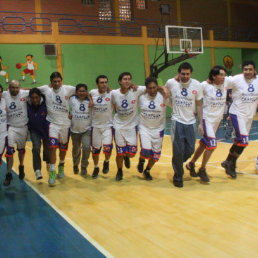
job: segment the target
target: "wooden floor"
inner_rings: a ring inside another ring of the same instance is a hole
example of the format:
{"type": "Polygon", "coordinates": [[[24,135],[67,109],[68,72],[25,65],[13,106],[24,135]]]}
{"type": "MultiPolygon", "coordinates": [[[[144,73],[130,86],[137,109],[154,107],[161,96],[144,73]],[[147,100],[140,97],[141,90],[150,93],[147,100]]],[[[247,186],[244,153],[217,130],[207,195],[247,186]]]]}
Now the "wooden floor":
{"type": "MultiPolygon", "coordinates": [[[[31,143],[27,144],[26,163],[25,169],[26,179],[72,220],[115,257],[258,257],[258,175],[255,169],[255,158],[258,154],[258,142],[254,141],[247,147],[237,164],[238,177],[235,181],[227,177],[220,164],[226,157],[230,144],[220,142],[217,149],[214,153],[207,168],[211,180],[210,184],[202,184],[199,179],[191,179],[187,170],[185,172],[183,189],[174,188],[172,181],[173,172],[171,166],[171,144],[170,137],[166,136],[164,140],[162,155],[159,163],[153,168],[152,173],[154,180],[150,182],[143,180],[136,168],[138,156],[133,159],[130,170],[124,169],[124,179],[121,183],[115,181],[116,170],[113,153],[110,173],[106,175],[101,174],[99,178],[94,180],[90,177],[93,169],[93,164],[91,159],[87,177],[74,175],[72,170],[71,149],[67,153],[65,171],[66,175],[65,179],[57,180],[56,187],[49,187],[47,182],[48,176],[44,166],[42,182],[36,182],[32,166],[31,143]]],[[[17,171],[17,156],[15,156],[15,167],[17,171]]]]}

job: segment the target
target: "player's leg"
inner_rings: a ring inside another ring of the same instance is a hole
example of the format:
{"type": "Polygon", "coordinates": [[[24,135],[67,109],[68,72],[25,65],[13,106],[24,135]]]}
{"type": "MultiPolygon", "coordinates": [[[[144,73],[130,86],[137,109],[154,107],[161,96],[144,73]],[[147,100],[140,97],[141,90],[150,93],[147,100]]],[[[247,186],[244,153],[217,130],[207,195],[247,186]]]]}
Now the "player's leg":
{"type": "Polygon", "coordinates": [[[114,133],[114,137],[116,145],[116,149],[117,153],[116,158],[117,169],[118,169],[116,176],[116,180],[119,181],[123,179],[123,170],[122,172],[124,157],[123,157],[126,153],[126,142],[124,138],[121,133],[121,130],[116,130],[115,128],[114,133]]]}
{"type": "Polygon", "coordinates": [[[113,129],[111,126],[110,128],[104,129],[102,135],[103,148],[103,152],[105,156],[105,159],[103,163],[103,167],[102,171],[105,175],[106,174],[109,172],[109,162],[111,155],[113,147],[113,129]]]}
{"type": "Polygon", "coordinates": [[[32,142],[32,147],[33,163],[33,167],[36,177],[37,180],[42,179],[41,170],[41,159],[40,155],[41,145],[41,137],[35,133],[31,132],[30,133],[30,138],[32,142]]]}
{"type": "Polygon", "coordinates": [[[136,125],[135,128],[130,130],[124,130],[123,135],[124,138],[127,143],[126,147],[127,149],[126,154],[124,157],[125,164],[126,168],[130,168],[130,158],[133,158],[135,155],[137,151],[137,142],[138,128],[136,125]]]}
{"type": "Polygon", "coordinates": [[[64,176],[64,171],[65,159],[68,147],[70,133],[70,129],[68,128],[59,128],[59,159],[58,172],[58,176],[59,178],[63,178],[64,176]]]}
{"type": "Polygon", "coordinates": [[[6,146],[7,140],[7,136],[0,136],[0,166],[2,163],[2,156],[4,152],[4,150],[6,146]]]}
{"type": "Polygon", "coordinates": [[[35,83],[36,83],[34,70],[30,70],[30,74],[34,84],[35,83]]]}
{"type": "Polygon", "coordinates": [[[75,133],[71,132],[72,146],[72,150],[73,168],[74,174],[78,174],[79,172],[79,165],[81,157],[81,150],[82,138],[82,134],[78,133],[75,133]]]}
{"type": "Polygon", "coordinates": [[[82,175],[86,175],[87,173],[87,168],[89,164],[89,160],[91,149],[91,129],[89,129],[84,133],[82,135],[82,150],[81,167],[81,173],[82,175]]]}
{"type": "Polygon", "coordinates": [[[49,172],[49,185],[53,185],[55,184],[56,172],[56,151],[59,146],[58,133],[58,128],[55,124],[51,123],[49,123],[49,157],[50,161],[49,172]]]}
{"type": "Polygon", "coordinates": [[[172,120],[171,127],[171,135],[173,154],[172,161],[172,165],[174,172],[173,180],[173,184],[177,187],[183,187],[183,177],[184,171],[183,167],[184,157],[184,132],[184,125],[174,120],[172,120]]]}
{"type": "Polygon", "coordinates": [[[92,174],[93,178],[97,177],[99,172],[99,157],[101,149],[102,143],[102,132],[100,128],[96,128],[92,127],[91,135],[92,143],[92,156],[94,164],[94,169],[92,174]]]}
{"type": "Polygon", "coordinates": [[[7,143],[7,148],[5,156],[6,156],[7,166],[7,171],[5,179],[3,184],[6,186],[10,185],[10,184],[12,180],[12,173],[11,175],[13,164],[13,155],[15,151],[15,138],[16,134],[13,128],[14,127],[9,126],[8,128],[7,143]]]}
{"type": "Polygon", "coordinates": [[[43,161],[46,162],[46,169],[49,173],[50,161],[49,145],[49,143],[48,139],[42,139],[43,145],[43,161]]]}

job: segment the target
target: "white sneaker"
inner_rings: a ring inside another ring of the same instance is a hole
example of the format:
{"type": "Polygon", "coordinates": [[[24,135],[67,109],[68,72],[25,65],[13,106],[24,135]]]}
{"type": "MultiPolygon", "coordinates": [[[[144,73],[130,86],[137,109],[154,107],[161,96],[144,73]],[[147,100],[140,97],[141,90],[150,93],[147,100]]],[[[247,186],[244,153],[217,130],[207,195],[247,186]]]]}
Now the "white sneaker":
{"type": "Polygon", "coordinates": [[[41,171],[40,170],[36,170],[35,172],[36,176],[36,180],[39,180],[43,178],[41,174],[41,171]]]}

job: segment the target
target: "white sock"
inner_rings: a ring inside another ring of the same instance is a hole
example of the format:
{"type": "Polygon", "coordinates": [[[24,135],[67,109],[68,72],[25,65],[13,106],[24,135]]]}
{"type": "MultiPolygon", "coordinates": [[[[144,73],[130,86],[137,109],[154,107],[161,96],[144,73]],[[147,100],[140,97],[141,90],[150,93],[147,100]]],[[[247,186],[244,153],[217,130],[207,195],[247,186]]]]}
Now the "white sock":
{"type": "Polygon", "coordinates": [[[22,79],[25,80],[25,76],[22,76],[22,79]]]}
{"type": "Polygon", "coordinates": [[[105,159],[105,162],[109,162],[109,159],[105,159]]]}
{"type": "Polygon", "coordinates": [[[96,168],[98,168],[100,166],[97,164],[93,166],[96,168]]]}
{"type": "Polygon", "coordinates": [[[59,164],[64,164],[66,162],[64,160],[60,160],[59,164]]]}
{"type": "Polygon", "coordinates": [[[55,170],[55,164],[50,164],[50,167],[49,167],[51,171],[55,170]]]}

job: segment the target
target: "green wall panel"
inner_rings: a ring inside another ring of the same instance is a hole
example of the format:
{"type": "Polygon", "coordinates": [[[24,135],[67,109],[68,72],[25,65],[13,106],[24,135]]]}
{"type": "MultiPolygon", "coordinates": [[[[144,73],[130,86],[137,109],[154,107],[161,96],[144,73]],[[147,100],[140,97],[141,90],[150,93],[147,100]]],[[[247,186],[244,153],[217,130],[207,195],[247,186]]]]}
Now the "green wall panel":
{"type": "Polygon", "coordinates": [[[243,61],[248,60],[253,60],[255,62],[256,66],[257,69],[258,63],[258,50],[254,49],[242,49],[242,59],[243,61]]]}
{"type": "MultiPolygon", "coordinates": [[[[44,84],[49,84],[49,77],[52,72],[56,70],[56,57],[46,57],[44,54],[44,49],[42,44],[0,44],[0,56],[2,56],[4,66],[9,66],[9,69],[5,70],[9,73],[9,80],[16,79],[21,80],[22,78],[21,72],[27,67],[23,67],[19,70],[15,68],[16,63],[26,63],[26,54],[30,54],[34,55],[33,60],[38,63],[38,69],[35,74],[35,76],[37,83],[32,85],[32,80],[29,73],[26,75],[25,82],[21,81],[21,87],[31,87],[40,86],[44,84]]],[[[5,87],[5,78],[2,76],[0,76],[0,83],[5,87]]]]}
{"type": "Polygon", "coordinates": [[[117,80],[120,73],[127,71],[131,73],[133,77],[132,82],[139,85],[143,84],[145,76],[144,63],[144,57],[143,46],[119,45],[93,45],[71,44],[64,44],[61,46],[62,52],[62,56],[64,79],[64,83],[67,84],[75,85],[79,83],[86,83],[90,89],[94,88],[96,87],[95,82],[96,77],[101,74],[107,75],[109,79],[109,83],[110,87],[115,88],[119,87],[117,80]]]}
{"type": "Polygon", "coordinates": [[[241,73],[242,69],[241,70],[242,58],[242,50],[240,49],[234,48],[215,48],[214,52],[215,58],[215,64],[224,66],[223,59],[225,56],[229,55],[233,60],[234,65],[233,66],[231,70],[233,75],[240,73],[241,73]]]}

